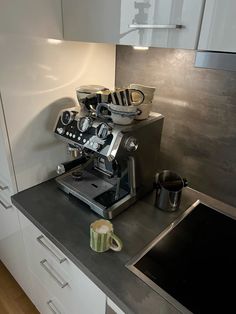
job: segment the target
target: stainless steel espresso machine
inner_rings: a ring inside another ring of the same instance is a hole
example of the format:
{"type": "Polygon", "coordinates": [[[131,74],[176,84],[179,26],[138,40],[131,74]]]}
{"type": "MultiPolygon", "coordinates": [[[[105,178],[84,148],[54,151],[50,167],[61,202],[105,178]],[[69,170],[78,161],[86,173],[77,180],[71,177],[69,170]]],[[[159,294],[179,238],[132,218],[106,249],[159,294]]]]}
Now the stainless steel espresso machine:
{"type": "Polygon", "coordinates": [[[59,113],[54,130],[55,134],[58,138],[66,143],[71,151],[77,151],[76,158],[69,163],[73,168],[66,171],[68,164],[59,166],[59,172],[63,173],[55,179],[61,189],[67,193],[71,194],[84,202],[94,211],[106,219],[111,219],[135,202],[138,199],[153,189],[153,183],[155,174],[158,168],[159,154],[159,150],[164,116],[152,113],[148,119],[141,121],[137,121],[130,125],[123,126],[114,124],[108,119],[105,120],[97,117],[93,108],[85,110],[78,110],[78,107],[63,110],[59,113]]]}

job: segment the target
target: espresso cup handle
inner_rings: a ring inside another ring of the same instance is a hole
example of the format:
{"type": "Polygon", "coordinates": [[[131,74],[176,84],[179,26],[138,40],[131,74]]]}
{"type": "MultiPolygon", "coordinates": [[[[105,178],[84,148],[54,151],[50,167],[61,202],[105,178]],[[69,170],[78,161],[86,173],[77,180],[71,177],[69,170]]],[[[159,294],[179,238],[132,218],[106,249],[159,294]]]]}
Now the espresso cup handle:
{"type": "Polygon", "coordinates": [[[137,106],[143,103],[145,97],[143,92],[139,90],[135,89],[129,89],[130,97],[130,101],[131,105],[135,105],[137,106]],[[141,99],[137,101],[133,101],[132,93],[133,94],[135,93],[139,94],[141,98],[139,98],[141,99]]]}
{"type": "Polygon", "coordinates": [[[111,233],[111,240],[110,249],[111,249],[115,251],[121,251],[121,250],[123,246],[123,244],[119,237],[117,236],[112,232],[111,233]],[[112,242],[115,241],[116,243],[116,245],[112,242]]]}

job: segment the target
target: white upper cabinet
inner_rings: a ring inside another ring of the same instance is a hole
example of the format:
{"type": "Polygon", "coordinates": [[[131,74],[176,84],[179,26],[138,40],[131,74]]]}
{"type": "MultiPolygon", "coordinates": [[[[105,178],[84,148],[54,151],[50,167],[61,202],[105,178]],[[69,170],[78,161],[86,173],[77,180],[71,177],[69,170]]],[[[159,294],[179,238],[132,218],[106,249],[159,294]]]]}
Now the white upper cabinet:
{"type": "Polygon", "coordinates": [[[183,48],[192,49],[196,48],[201,20],[204,0],[141,0],[137,1],[133,0],[103,0],[99,1],[95,0],[63,0],[63,10],[64,38],[68,40],[73,40],[97,42],[109,42],[119,44],[139,46],[168,47],[166,48],[183,48]]]}
{"type": "Polygon", "coordinates": [[[61,0],[19,0],[15,1],[9,0],[0,0],[0,33],[14,33],[27,35],[31,36],[51,38],[62,39],[63,35],[62,28],[62,23],[61,0]]]}
{"type": "Polygon", "coordinates": [[[198,49],[203,50],[219,51],[236,52],[236,20],[235,16],[236,12],[236,0],[224,0],[226,1],[219,0],[206,0],[206,2],[203,19],[199,42],[198,49]]]}

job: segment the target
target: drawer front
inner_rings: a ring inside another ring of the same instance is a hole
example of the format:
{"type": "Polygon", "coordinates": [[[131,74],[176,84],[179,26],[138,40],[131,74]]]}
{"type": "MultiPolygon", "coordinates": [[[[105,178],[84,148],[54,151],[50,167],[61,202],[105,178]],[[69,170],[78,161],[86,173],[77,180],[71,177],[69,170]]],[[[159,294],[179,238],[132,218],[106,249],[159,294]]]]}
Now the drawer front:
{"type": "Polygon", "coordinates": [[[126,314],[109,298],[107,298],[107,310],[106,314],[126,314]]]}
{"type": "Polygon", "coordinates": [[[38,250],[42,252],[42,255],[46,258],[52,259],[53,261],[57,263],[59,268],[63,271],[61,272],[66,272],[69,276],[73,278],[73,265],[70,261],[52,242],[34,225],[22,214],[20,212],[19,217],[20,215],[20,220],[21,226],[23,230],[24,236],[25,237],[31,240],[33,243],[34,250],[38,251],[38,250]]]}
{"type": "Polygon", "coordinates": [[[70,314],[68,310],[67,312],[62,305],[55,296],[54,296],[48,291],[46,287],[44,287],[35,275],[31,272],[30,271],[30,276],[32,280],[33,283],[32,300],[34,304],[37,308],[41,314],[70,314]]]}
{"type": "Polygon", "coordinates": [[[7,238],[11,237],[12,234],[14,234],[20,230],[19,221],[18,222],[17,212],[16,208],[13,206],[10,200],[11,199],[6,196],[8,195],[0,195],[0,241],[2,241],[7,238]]]}
{"type": "Polygon", "coordinates": [[[11,197],[14,193],[14,190],[11,184],[5,180],[2,179],[1,174],[0,176],[0,204],[3,208],[7,210],[8,209],[12,207],[11,198],[11,197]]]}
{"type": "Polygon", "coordinates": [[[6,200],[8,204],[11,204],[11,197],[14,193],[15,194],[13,187],[5,181],[4,182],[0,180],[0,199],[5,199],[5,202],[6,200]]]}
{"type": "MultiPolygon", "coordinates": [[[[3,151],[1,151],[2,148],[0,146],[0,165],[1,165],[0,170],[0,186],[10,185],[9,184],[11,183],[11,179],[10,174],[9,167],[4,155],[6,153],[3,151]]],[[[1,186],[0,188],[1,190],[1,186]]]]}
{"type": "MultiPolygon", "coordinates": [[[[27,266],[26,257],[23,239],[18,217],[18,212],[16,208],[9,202],[10,208],[7,209],[0,204],[0,259],[5,265],[13,276],[24,290],[28,294],[31,289],[30,285],[30,281],[27,275],[27,266]]],[[[3,201],[6,202],[6,200],[3,201]]]]}
{"type": "MultiPolygon", "coordinates": [[[[0,193],[7,192],[12,195],[13,194],[12,192],[11,183],[10,185],[9,180],[6,180],[1,174],[0,172],[0,193]]],[[[2,165],[1,166],[2,168],[2,165]]]]}
{"type": "Polygon", "coordinates": [[[106,297],[104,293],[67,258],[65,257],[63,253],[42,234],[27,218],[20,214],[21,226],[23,222],[23,229],[24,239],[28,256],[28,263],[31,270],[43,286],[46,286],[49,292],[62,302],[66,310],[70,309],[70,313],[81,314],[105,314],[105,309],[106,297]],[[60,263],[59,259],[64,260],[60,263]]]}

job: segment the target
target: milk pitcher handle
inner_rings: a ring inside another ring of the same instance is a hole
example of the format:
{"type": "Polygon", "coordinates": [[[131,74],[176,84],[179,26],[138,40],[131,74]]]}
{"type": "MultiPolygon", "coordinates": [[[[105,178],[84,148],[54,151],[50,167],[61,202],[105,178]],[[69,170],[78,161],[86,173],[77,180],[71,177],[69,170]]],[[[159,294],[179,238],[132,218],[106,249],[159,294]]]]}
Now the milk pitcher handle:
{"type": "Polygon", "coordinates": [[[159,177],[159,173],[156,173],[155,178],[154,185],[153,183],[154,188],[160,188],[159,179],[158,181],[159,177]]]}
{"type": "Polygon", "coordinates": [[[110,115],[104,115],[101,113],[101,109],[104,108],[108,109],[110,112],[110,108],[108,104],[106,103],[99,103],[96,108],[96,113],[97,117],[108,118],[110,118],[110,115]]]}
{"type": "Polygon", "coordinates": [[[161,190],[161,186],[158,179],[159,179],[159,174],[158,172],[155,176],[155,182],[153,184],[154,189],[156,190],[156,195],[158,196],[160,194],[161,190]]]}

